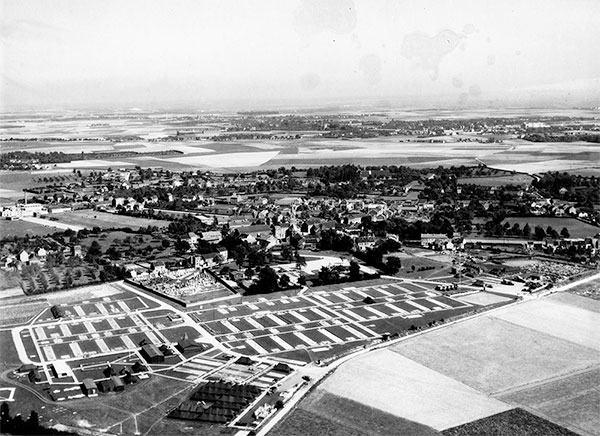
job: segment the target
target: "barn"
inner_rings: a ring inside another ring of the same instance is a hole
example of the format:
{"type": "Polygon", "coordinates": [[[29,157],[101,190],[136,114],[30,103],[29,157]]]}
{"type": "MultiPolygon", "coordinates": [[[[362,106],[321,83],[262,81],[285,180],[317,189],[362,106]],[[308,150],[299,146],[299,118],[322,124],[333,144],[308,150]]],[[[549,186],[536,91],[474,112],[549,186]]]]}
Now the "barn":
{"type": "Polygon", "coordinates": [[[147,344],[142,346],[141,354],[147,362],[151,364],[155,364],[164,362],[164,356],[162,352],[153,344],[147,344]]]}

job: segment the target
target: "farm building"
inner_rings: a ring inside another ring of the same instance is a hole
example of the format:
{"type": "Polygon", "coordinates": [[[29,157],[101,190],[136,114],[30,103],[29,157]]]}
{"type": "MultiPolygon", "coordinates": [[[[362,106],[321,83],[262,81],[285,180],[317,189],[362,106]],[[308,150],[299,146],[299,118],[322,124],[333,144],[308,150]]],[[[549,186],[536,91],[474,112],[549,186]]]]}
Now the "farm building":
{"type": "Polygon", "coordinates": [[[104,376],[107,378],[111,377],[116,375],[116,372],[112,366],[107,366],[103,371],[104,376]]]}
{"type": "Polygon", "coordinates": [[[140,381],[140,378],[136,375],[129,372],[128,373],[127,372],[123,378],[123,382],[124,380],[125,384],[131,385],[136,383],[140,381]]]}
{"type": "Polygon", "coordinates": [[[98,388],[99,392],[106,393],[113,391],[114,385],[111,379],[107,380],[103,380],[98,383],[98,388]]]}
{"type": "Polygon", "coordinates": [[[131,368],[133,372],[134,373],[138,373],[147,371],[147,367],[142,364],[138,361],[137,360],[131,368]]]}
{"type": "Polygon", "coordinates": [[[31,371],[34,370],[38,370],[38,366],[34,364],[24,364],[16,370],[17,373],[22,374],[27,374],[31,371]]]}
{"type": "Polygon", "coordinates": [[[236,360],[236,362],[237,364],[250,366],[251,365],[255,362],[251,360],[251,359],[245,356],[243,356],[236,360]]]}
{"type": "Polygon", "coordinates": [[[70,377],[71,375],[71,369],[66,362],[61,360],[56,360],[52,365],[54,374],[56,378],[63,378],[70,377]]]}
{"type": "Polygon", "coordinates": [[[85,378],[82,382],[82,389],[83,393],[89,397],[97,396],[98,394],[98,388],[96,384],[93,379],[89,378],[85,378]]]}
{"type": "Polygon", "coordinates": [[[153,344],[147,344],[142,346],[141,354],[148,363],[153,364],[160,363],[164,362],[164,356],[162,352],[153,344]]]}
{"type": "Polygon", "coordinates": [[[164,356],[169,356],[174,354],[172,349],[168,346],[166,344],[162,344],[158,349],[164,356]]]}
{"type": "Polygon", "coordinates": [[[177,343],[176,348],[181,354],[190,354],[199,352],[204,350],[204,346],[188,339],[183,339],[177,343]]]}
{"type": "Polygon", "coordinates": [[[280,362],[272,368],[272,371],[277,372],[283,373],[285,374],[289,374],[293,371],[291,367],[290,367],[286,364],[280,362]]]}
{"type": "Polygon", "coordinates": [[[28,374],[28,378],[30,382],[35,383],[41,382],[41,378],[37,369],[37,368],[30,370],[28,374]]]}
{"type": "Polygon", "coordinates": [[[51,312],[55,319],[61,318],[65,316],[65,309],[59,306],[55,305],[51,307],[51,312]]]}
{"type": "Polygon", "coordinates": [[[113,382],[114,388],[112,389],[116,392],[119,392],[124,391],[125,387],[123,380],[119,377],[117,376],[113,376],[109,379],[113,382]]]}
{"type": "Polygon", "coordinates": [[[124,378],[123,379],[126,384],[134,384],[138,382],[139,381],[139,377],[136,375],[129,372],[127,372],[124,376],[124,378]]]}

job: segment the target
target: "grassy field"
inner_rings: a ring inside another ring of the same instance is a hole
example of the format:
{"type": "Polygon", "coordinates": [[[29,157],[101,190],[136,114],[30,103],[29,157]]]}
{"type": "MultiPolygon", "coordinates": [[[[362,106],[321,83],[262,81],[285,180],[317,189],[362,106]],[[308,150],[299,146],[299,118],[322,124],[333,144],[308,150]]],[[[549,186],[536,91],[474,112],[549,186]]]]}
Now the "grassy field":
{"type": "Polygon", "coordinates": [[[135,230],[140,228],[149,226],[166,227],[169,223],[168,221],[131,217],[123,215],[118,215],[86,209],[58,214],[57,217],[60,222],[82,226],[90,229],[95,226],[103,228],[116,228],[129,227],[135,230]]]}
{"type": "Polygon", "coordinates": [[[541,381],[600,363],[600,356],[597,351],[574,343],[523,327],[489,316],[483,316],[425,334],[392,347],[393,350],[424,365],[486,393],[500,392],[530,383],[541,381]]]}
{"type": "Polygon", "coordinates": [[[460,426],[446,430],[441,433],[445,436],[577,436],[577,434],[544,419],[530,413],[522,409],[517,408],[485,418],[460,426]]]}
{"type": "Polygon", "coordinates": [[[600,394],[597,389],[600,384],[600,368],[597,368],[557,380],[527,388],[498,397],[502,400],[514,404],[521,404],[552,418],[576,431],[581,430],[588,433],[596,435],[600,434],[600,415],[597,408],[600,403],[600,394]]]}
{"type": "Polygon", "coordinates": [[[63,231],[56,228],[45,226],[40,224],[19,220],[12,221],[1,219],[0,222],[0,239],[16,236],[21,237],[26,235],[33,236],[43,236],[61,231],[63,231]]]}
{"type": "Polygon", "coordinates": [[[328,378],[323,383],[320,388],[328,392],[381,410],[399,417],[420,423],[440,430],[452,427],[503,411],[509,408],[506,404],[478,392],[464,384],[402,356],[389,349],[381,349],[350,360],[342,365],[328,378]]]}
{"type": "Polygon", "coordinates": [[[305,398],[296,409],[269,433],[270,436],[377,436],[399,435],[426,436],[440,435],[434,429],[381,411],[363,404],[334,395],[318,389],[305,398]]]}
{"type": "Polygon", "coordinates": [[[528,223],[532,230],[537,226],[541,226],[545,230],[549,225],[559,233],[565,226],[568,230],[571,238],[583,238],[593,236],[598,233],[600,233],[600,228],[596,227],[573,218],[545,217],[511,217],[504,220],[512,226],[516,223],[520,224],[521,229],[528,223]]]}

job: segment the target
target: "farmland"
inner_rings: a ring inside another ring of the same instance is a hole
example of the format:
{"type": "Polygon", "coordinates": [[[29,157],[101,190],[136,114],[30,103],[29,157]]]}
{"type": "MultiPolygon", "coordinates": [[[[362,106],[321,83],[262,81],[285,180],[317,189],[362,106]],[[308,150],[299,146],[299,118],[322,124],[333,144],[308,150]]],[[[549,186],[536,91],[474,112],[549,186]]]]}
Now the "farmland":
{"type": "Polygon", "coordinates": [[[319,389],[302,401],[298,407],[288,416],[269,434],[273,436],[377,436],[384,436],[396,434],[405,434],[413,436],[434,436],[440,434],[431,428],[381,411],[355,401],[340,397],[319,389]]]}
{"type": "Polygon", "coordinates": [[[133,217],[122,215],[112,214],[104,212],[89,210],[80,210],[78,211],[66,212],[57,216],[60,222],[71,224],[91,229],[92,227],[109,228],[120,228],[127,227],[136,230],[142,227],[152,226],[163,227],[168,225],[167,221],[142,218],[133,217]]]}
{"type": "Polygon", "coordinates": [[[426,366],[447,375],[481,391],[488,393],[499,392],[529,383],[568,373],[600,362],[600,357],[596,351],[549,335],[524,328],[490,316],[483,316],[421,336],[416,340],[409,340],[394,346],[393,350],[426,366]]]}
{"type": "Polygon", "coordinates": [[[514,404],[519,404],[540,412],[545,416],[551,417],[572,427],[574,431],[592,434],[597,434],[600,427],[600,416],[597,411],[600,403],[600,395],[597,388],[600,384],[600,368],[596,368],[559,379],[536,385],[498,396],[503,401],[514,404]]]}
{"type": "Polygon", "coordinates": [[[531,176],[523,174],[514,174],[514,175],[491,177],[479,177],[457,178],[457,184],[473,184],[488,187],[497,187],[505,185],[514,185],[525,186],[530,185],[533,179],[531,176]]]}
{"type": "Polygon", "coordinates": [[[448,429],[441,433],[445,436],[493,436],[500,435],[523,436],[575,436],[578,434],[530,413],[522,409],[517,408],[485,418],[460,426],[448,429]]]}
{"type": "Polygon", "coordinates": [[[402,356],[389,349],[380,349],[350,360],[336,370],[334,374],[324,381],[320,388],[332,394],[347,398],[376,408],[400,417],[432,427],[438,430],[449,428],[509,409],[508,405],[487,396],[461,383],[402,356]],[[402,389],[391,389],[390,386],[398,386],[402,389]]]}

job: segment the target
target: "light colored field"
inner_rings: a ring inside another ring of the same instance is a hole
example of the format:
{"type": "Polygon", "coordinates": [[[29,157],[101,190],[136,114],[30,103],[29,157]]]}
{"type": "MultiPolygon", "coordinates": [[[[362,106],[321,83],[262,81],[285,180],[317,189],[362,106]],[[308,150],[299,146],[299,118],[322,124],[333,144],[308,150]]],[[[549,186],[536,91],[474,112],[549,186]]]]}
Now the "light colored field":
{"type": "Polygon", "coordinates": [[[479,293],[458,297],[457,299],[465,302],[484,306],[512,300],[511,298],[504,297],[489,293],[485,292],[477,292],[479,293]]]}
{"type": "Polygon", "coordinates": [[[172,162],[192,166],[205,166],[218,168],[223,167],[223,168],[246,167],[259,166],[269,161],[280,153],[276,151],[259,152],[248,152],[232,153],[195,156],[178,157],[174,158],[161,158],[156,160],[172,162]]]}
{"type": "Polygon", "coordinates": [[[65,291],[55,292],[44,294],[44,296],[52,305],[65,303],[74,304],[81,301],[107,297],[123,292],[110,284],[98,284],[100,285],[95,285],[72,289],[65,291]]]}
{"type": "Polygon", "coordinates": [[[600,435],[600,392],[598,388],[600,384],[600,367],[588,371],[513,392],[497,397],[505,402],[527,406],[561,424],[567,424],[580,434],[585,432],[595,435],[600,435]]]}
{"type": "Polygon", "coordinates": [[[319,388],[329,392],[413,421],[441,430],[459,425],[510,409],[507,404],[488,397],[463,384],[400,355],[388,349],[382,349],[360,356],[341,365],[319,388]]]}
{"type": "Polygon", "coordinates": [[[485,393],[501,392],[515,387],[565,374],[600,363],[600,354],[595,350],[489,316],[481,316],[401,342],[391,349],[401,354],[485,393]]]}
{"type": "Polygon", "coordinates": [[[494,313],[494,317],[559,338],[600,351],[600,313],[587,310],[571,305],[563,304],[556,300],[540,299],[500,310],[494,313]]]}
{"type": "MultiPolygon", "coordinates": [[[[558,302],[598,313],[600,313],[600,300],[597,300],[571,293],[561,292],[552,295],[548,297],[549,300],[558,302]]],[[[590,284],[590,288],[595,285],[590,284]]]]}
{"type": "Polygon", "coordinates": [[[504,164],[500,162],[487,164],[490,166],[500,169],[511,171],[525,172],[531,174],[545,173],[551,171],[567,171],[571,169],[586,168],[591,167],[591,162],[587,160],[576,160],[550,159],[552,160],[547,160],[532,162],[516,163],[504,164]]]}
{"type": "Polygon", "coordinates": [[[23,197],[23,192],[15,191],[16,190],[6,189],[0,188],[0,197],[9,198],[18,198],[23,197]]]}
{"type": "Polygon", "coordinates": [[[79,160],[73,161],[66,163],[62,163],[56,164],[57,167],[62,168],[70,168],[68,169],[77,168],[92,168],[115,167],[133,166],[135,164],[121,161],[116,161],[98,160],[91,159],[89,160],[79,160]]]}
{"type": "Polygon", "coordinates": [[[129,227],[133,229],[138,229],[141,227],[153,226],[162,227],[168,226],[169,222],[164,220],[158,220],[143,218],[131,217],[86,209],[58,214],[56,216],[60,222],[77,226],[85,227],[90,229],[95,226],[106,228],[110,228],[129,227]]]}
{"type": "Polygon", "coordinates": [[[23,217],[22,220],[27,222],[61,230],[67,230],[69,229],[74,231],[78,231],[83,229],[85,227],[70,224],[62,223],[58,221],[50,221],[49,219],[45,219],[33,217],[23,217]]]}

